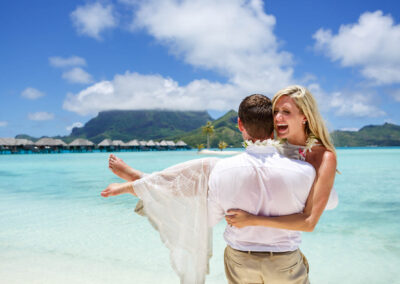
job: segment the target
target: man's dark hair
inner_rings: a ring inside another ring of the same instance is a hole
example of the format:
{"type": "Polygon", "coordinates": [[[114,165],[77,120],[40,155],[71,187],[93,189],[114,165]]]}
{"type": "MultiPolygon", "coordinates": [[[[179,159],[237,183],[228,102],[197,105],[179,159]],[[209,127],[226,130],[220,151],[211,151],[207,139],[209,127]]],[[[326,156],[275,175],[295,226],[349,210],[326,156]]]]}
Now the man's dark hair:
{"type": "Polygon", "coordinates": [[[259,94],[254,94],[244,98],[239,107],[238,114],[239,117],[242,122],[244,127],[249,135],[254,139],[264,139],[272,134],[273,128],[273,117],[272,104],[271,100],[267,97],[263,95],[259,94]]]}

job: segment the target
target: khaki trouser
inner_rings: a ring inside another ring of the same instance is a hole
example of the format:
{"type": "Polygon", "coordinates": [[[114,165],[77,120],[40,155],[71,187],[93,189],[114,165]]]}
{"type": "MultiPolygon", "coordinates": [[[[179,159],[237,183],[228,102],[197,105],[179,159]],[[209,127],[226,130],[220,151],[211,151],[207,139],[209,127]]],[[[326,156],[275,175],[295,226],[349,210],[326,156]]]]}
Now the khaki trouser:
{"type": "Polygon", "coordinates": [[[229,284],[254,284],[259,283],[274,284],[272,283],[281,284],[285,283],[296,284],[309,284],[308,273],[308,261],[299,249],[292,252],[279,253],[267,252],[247,252],[239,251],[227,246],[225,250],[224,260],[225,264],[225,271],[229,284]]]}

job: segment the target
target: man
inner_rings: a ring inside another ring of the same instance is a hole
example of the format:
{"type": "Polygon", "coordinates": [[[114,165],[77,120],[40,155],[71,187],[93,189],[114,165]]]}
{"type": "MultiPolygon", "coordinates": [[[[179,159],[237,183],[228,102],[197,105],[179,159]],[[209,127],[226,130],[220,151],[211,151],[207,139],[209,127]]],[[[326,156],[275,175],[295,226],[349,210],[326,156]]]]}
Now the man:
{"type": "MultiPolygon", "coordinates": [[[[272,103],[268,98],[262,95],[252,95],[245,98],[240,105],[238,125],[244,139],[251,145],[247,147],[245,153],[229,158],[221,160],[214,166],[209,179],[208,206],[208,213],[209,225],[213,226],[226,216],[229,209],[235,208],[244,210],[255,215],[272,216],[286,215],[302,212],[315,176],[315,170],[310,164],[300,161],[291,160],[279,154],[272,141],[273,125],[272,103]]],[[[249,226],[241,229],[229,226],[225,229],[224,238],[228,245],[225,251],[225,271],[229,283],[308,283],[308,268],[298,247],[301,241],[300,232],[273,228],[249,226]]]]}
{"type": "MultiPolygon", "coordinates": [[[[111,184],[101,194],[105,197],[126,193],[133,194],[144,200],[145,213],[158,230],[163,239],[170,249],[173,265],[183,283],[203,283],[208,262],[207,251],[209,244],[206,240],[209,232],[204,229],[207,225],[212,226],[221,220],[229,209],[238,208],[257,215],[271,216],[284,215],[302,212],[306,200],[315,176],[315,172],[312,166],[304,162],[291,160],[280,155],[271,140],[273,125],[272,105],[270,100],[262,95],[251,95],[243,100],[239,108],[238,125],[244,139],[254,143],[259,139],[264,146],[248,146],[245,153],[229,158],[217,161],[204,159],[189,161],[143,178],[141,173],[130,168],[121,160],[112,155],[109,166],[115,174],[127,180],[136,181],[122,184],[111,184]],[[207,202],[207,183],[209,188],[207,202]],[[179,261],[179,268],[174,259],[179,261]],[[182,184],[189,185],[182,188],[182,184]]],[[[262,227],[246,227],[242,229],[227,227],[224,235],[228,246],[225,252],[225,265],[227,278],[230,283],[308,283],[307,268],[298,247],[300,240],[300,232],[262,227]]]]}

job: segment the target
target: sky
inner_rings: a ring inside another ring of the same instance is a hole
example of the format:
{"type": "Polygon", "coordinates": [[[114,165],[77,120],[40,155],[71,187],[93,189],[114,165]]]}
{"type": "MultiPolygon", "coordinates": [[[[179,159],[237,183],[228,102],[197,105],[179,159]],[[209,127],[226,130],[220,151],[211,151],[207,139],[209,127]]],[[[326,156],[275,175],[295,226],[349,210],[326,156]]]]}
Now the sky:
{"type": "Polygon", "coordinates": [[[289,85],[298,84],[307,87],[316,98],[321,112],[330,130],[357,130],[366,125],[389,123],[400,124],[400,2],[391,0],[336,1],[302,0],[247,1],[243,0],[110,0],[92,1],[16,0],[2,1],[0,12],[0,137],[13,137],[18,134],[26,134],[36,137],[70,134],[72,128],[82,126],[101,111],[114,109],[129,110],[141,109],[206,110],[215,118],[232,109],[236,110],[241,100],[247,95],[259,93],[272,97],[279,90],[289,85]]]}

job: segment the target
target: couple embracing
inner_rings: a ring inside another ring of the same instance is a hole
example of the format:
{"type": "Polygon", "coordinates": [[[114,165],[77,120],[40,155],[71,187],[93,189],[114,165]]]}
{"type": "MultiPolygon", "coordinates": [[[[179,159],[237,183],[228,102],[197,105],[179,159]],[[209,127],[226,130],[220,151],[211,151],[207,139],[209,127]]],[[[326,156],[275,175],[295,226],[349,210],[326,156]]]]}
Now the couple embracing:
{"type": "Polygon", "coordinates": [[[225,217],[227,224],[224,235],[227,245],[224,259],[226,276],[229,283],[309,283],[307,260],[300,251],[301,231],[312,231],[316,225],[325,208],[335,208],[338,198],[332,189],[336,171],[336,155],[327,130],[318,111],[316,101],[308,90],[300,86],[291,86],[278,92],[271,101],[263,95],[252,95],[245,98],[239,106],[238,126],[247,146],[244,153],[225,159],[207,158],[189,161],[149,175],[145,175],[129,167],[113,155],[110,158],[110,168],[118,175],[129,182],[119,184],[111,184],[101,194],[105,197],[126,193],[131,193],[139,197],[143,203],[142,210],[159,233],[164,243],[170,250],[172,265],[183,283],[204,283],[211,251],[211,228],[225,217]],[[272,139],[274,127],[279,138],[282,143],[272,139]]]}

